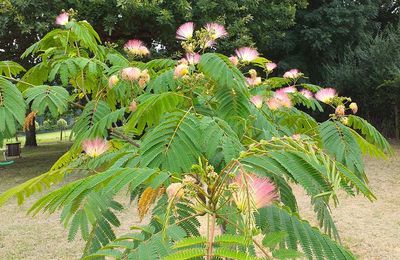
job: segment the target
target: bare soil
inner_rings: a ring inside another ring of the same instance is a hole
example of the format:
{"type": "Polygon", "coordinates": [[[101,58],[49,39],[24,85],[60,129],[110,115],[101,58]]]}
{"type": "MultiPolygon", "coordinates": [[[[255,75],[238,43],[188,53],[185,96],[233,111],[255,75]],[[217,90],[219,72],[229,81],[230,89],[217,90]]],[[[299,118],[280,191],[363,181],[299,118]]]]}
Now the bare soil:
{"type": "MultiPolygon", "coordinates": [[[[333,209],[333,215],[344,245],[349,248],[356,254],[358,259],[400,259],[400,146],[395,145],[395,155],[386,161],[369,158],[366,158],[365,163],[371,186],[377,197],[377,201],[371,202],[361,196],[353,198],[344,194],[340,196],[340,203],[338,207],[333,209]]],[[[27,210],[39,196],[35,195],[25,201],[19,208],[15,200],[10,201],[0,208],[0,259],[79,259],[84,243],[78,238],[71,242],[67,241],[67,232],[60,222],[59,215],[39,215],[35,217],[27,215],[27,210]]],[[[0,167],[0,193],[46,171],[53,162],[64,152],[68,149],[67,144],[57,144],[55,145],[45,145],[33,150],[23,150],[23,158],[17,159],[15,164],[5,167],[0,167]]],[[[121,222],[123,226],[117,231],[121,234],[128,232],[130,226],[139,224],[136,212],[135,205],[127,208],[121,215],[121,222]]],[[[315,224],[315,219],[308,199],[300,189],[295,189],[303,217],[315,224]]],[[[119,200],[128,207],[127,199],[122,196],[119,200]]],[[[77,177],[71,176],[66,182],[77,177]]]]}

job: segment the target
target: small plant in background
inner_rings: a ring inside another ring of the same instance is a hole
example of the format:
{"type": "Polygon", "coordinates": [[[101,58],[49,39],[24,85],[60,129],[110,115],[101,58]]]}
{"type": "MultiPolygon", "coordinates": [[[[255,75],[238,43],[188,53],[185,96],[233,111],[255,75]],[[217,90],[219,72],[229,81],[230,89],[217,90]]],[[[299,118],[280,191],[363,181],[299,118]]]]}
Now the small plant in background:
{"type": "Polygon", "coordinates": [[[62,141],[63,135],[63,130],[65,130],[68,126],[68,124],[66,120],[62,118],[61,117],[58,121],[57,119],[57,126],[60,130],[60,141],[62,141]]]}
{"type": "MultiPolygon", "coordinates": [[[[280,259],[301,257],[321,259],[355,259],[352,253],[340,244],[339,235],[329,209],[339,203],[338,192],[344,192],[351,196],[361,194],[371,201],[376,199],[368,187],[362,159],[363,153],[382,158],[392,152],[388,142],[371,124],[356,115],[358,107],[349,97],[340,97],[335,90],[301,82],[304,75],[297,69],[288,70],[282,77],[270,77],[278,65],[260,56],[256,49],[249,47],[238,48],[231,57],[216,53],[217,41],[228,36],[223,26],[216,23],[208,23],[196,30],[196,25],[190,21],[177,29],[176,37],[186,52],[180,60],[156,59],[145,62],[139,60],[150,53],[140,40],[131,40],[123,47],[130,60],[110,46],[101,45],[100,37],[86,21],[76,21],[71,13],[58,18],[59,29],[53,30],[27,50],[23,56],[34,55],[41,58],[39,63],[22,77],[20,84],[34,84],[21,94],[11,82],[0,78],[1,88],[14,93],[14,99],[25,99],[39,115],[49,111],[53,115],[62,114],[70,105],[84,108],[71,129],[76,137],[70,150],[59,159],[48,172],[0,195],[0,206],[15,195],[21,203],[25,198],[49,185],[58,183],[69,174],[82,174],[81,179],[67,184],[43,196],[30,209],[30,213],[62,211],[61,220],[69,229],[68,239],[72,240],[79,232],[86,243],[82,258],[89,259],[109,257],[119,259],[187,259],[204,257],[208,259],[280,259]],[[116,213],[124,207],[113,198],[126,190],[141,219],[148,215],[150,220],[139,227],[131,226],[133,232],[117,238],[113,230],[121,224],[116,213]],[[302,187],[309,197],[320,227],[316,229],[300,217],[292,185],[302,187]],[[332,112],[326,122],[319,122],[301,109],[305,107],[316,112],[328,109],[332,112]],[[32,76],[38,71],[47,75],[40,83],[32,76]],[[59,79],[60,87],[44,84],[59,79]],[[64,88],[73,89],[71,96],[64,88]]],[[[17,115],[6,114],[10,119],[17,115]]]]}
{"type": "Polygon", "coordinates": [[[54,128],[52,123],[51,120],[47,119],[43,121],[42,128],[45,130],[52,130],[54,128]]]}

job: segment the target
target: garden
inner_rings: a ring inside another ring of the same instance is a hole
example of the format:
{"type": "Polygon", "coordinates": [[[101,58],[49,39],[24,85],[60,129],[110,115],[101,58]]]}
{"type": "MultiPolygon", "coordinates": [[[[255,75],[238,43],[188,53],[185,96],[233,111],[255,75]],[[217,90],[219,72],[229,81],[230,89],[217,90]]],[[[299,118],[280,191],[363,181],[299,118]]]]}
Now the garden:
{"type": "Polygon", "coordinates": [[[164,3],[155,1],[109,2],[101,4],[77,3],[49,13],[47,4],[38,0],[35,28],[28,21],[30,4],[8,1],[2,4],[3,28],[0,49],[0,144],[5,160],[0,162],[0,259],[397,259],[400,255],[400,224],[397,217],[400,191],[399,100],[400,50],[396,50],[400,2],[382,0],[380,4],[354,1],[329,1],[325,5],[317,1],[295,0],[283,3],[223,0],[224,11],[213,1],[164,3]],[[304,33],[306,26],[322,27],[334,36],[349,38],[344,30],[351,22],[361,33],[357,42],[341,42],[342,46],[310,46],[310,52],[304,52],[310,36],[328,45],[334,40],[320,34],[304,33]],[[321,13],[332,15],[330,22],[315,23],[321,13]],[[102,25],[96,20],[102,9],[107,15],[102,25]],[[300,37],[292,42],[298,47],[283,46],[291,39],[290,35],[300,37]],[[365,25],[378,19],[381,30],[365,25]],[[264,29],[268,37],[256,35],[264,29]],[[33,34],[26,47],[22,43],[33,34]],[[385,66],[379,63],[378,58],[385,59],[385,66]],[[362,16],[375,11],[375,16],[362,16]],[[8,30],[13,23],[18,29],[8,30]],[[133,13],[142,23],[132,19],[133,13]]]}

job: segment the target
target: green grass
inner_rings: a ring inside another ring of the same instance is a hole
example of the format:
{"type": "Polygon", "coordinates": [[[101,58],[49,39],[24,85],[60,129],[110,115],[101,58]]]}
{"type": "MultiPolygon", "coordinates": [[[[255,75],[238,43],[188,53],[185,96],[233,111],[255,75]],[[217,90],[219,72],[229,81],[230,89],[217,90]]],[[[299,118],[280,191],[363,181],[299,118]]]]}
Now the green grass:
{"type": "MultiPolygon", "coordinates": [[[[63,133],[63,141],[60,141],[60,131],[49,132],[43,133],[37,133],[36,137],[38,144],[52,143],[59,142],[65,142],[69,141],[70,133],[71,135],[71,130],[64,130],[63,133]]],[[[21,144],[23,147],[25,143],[25,135],[19,135],[18,137],[18,141],[22,143],[21,144]]],[[[14,142],[17,140],[14,138],[10,138],[12,139],[7,139],[5,140],[3,145],[5,146],[6,143],[14,142]]],[[[0,147],[1,149],[1,145],[0,143],[0,147]]]]}

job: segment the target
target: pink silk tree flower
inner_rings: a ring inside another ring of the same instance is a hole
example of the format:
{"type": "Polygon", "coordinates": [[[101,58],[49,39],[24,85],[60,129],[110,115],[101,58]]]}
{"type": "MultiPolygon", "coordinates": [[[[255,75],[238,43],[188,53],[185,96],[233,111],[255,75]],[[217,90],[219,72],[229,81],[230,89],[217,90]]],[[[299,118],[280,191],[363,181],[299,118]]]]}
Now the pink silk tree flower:
{"type": "Polygon", "coordinates": [[[270,72],[272,72],[277,66],[277,64],[272,62],[267,62],[265,66],[267,71],[270,72]]]}
{"type": "Polygon", "coordinates": [[[208,40],[204,45],[204,48],[210,48],[215,46],[216,45],[216,41],[212,40],[208,40]]]}
{"type": "Polygon", "coordinates": [[[281,106],[285,107],[290,108],[292,107],[292,103],[290,98],[287,93],[283,89],[279,89],[281,90],[277,90],[274,94],[274,97],[279,100],[280,106],[281,106]]]}
{"type": "Polygon", "coordinates": [[[197,64],[200,62],[201,55],[197,53],[186,53],[185,58],[188,63],[188,64],[192,65],[197,64]]]}
{"type": "Polygon", "coordinates": [[[211,38],[211,39],[215,40],[215,39],[227,37],[228,35],[227,31],[225,30],[224,26],[217,23],[207,23],[205,26],[206,31],[208,32],[211,38]]]}
{"type": "Polygon", "coordinates": [[[283,77],[286,78],[291,79],[295,79],[299,77],[300,75],[300,71],[297,69],[292,69],[284,73],[283,77]]]}
{"type": "Polygon", "coordinates": [[[141,75],[141,70],[139,68],[133,67],[127,67],[129,68],[124,68],[121,73],[122,80],[123,79],[129,81],[134,81],[138,80],[141,75]]]}
{"type": "Polygon", "coordinates": [[[250,78],[246,78],[247,82],[250,86],[256,86],[261,84],[262,82],[262,81],[261,77],[252,77],[250,78]]]}
{"type": "Polygon", "coordinates": [[[188,74],[189,72],[189,68],[187,64],[183,63],[178,65],[175,67],[174,73],[174,77],[176,78],[179,78],[188,74]]]}
{"type": "Polygon", "coordinates": [[[183,40],[187,40],[193,37],[194,27],[194,23],[192,22],[186,22],[179,27],[176,32],[176,39],[183,40]]]}
{"type": "Polygon", "coordinates": [[[111,88],[119,82],[119,79],[117,75],[113,75],[109,77],[109,81],[108,82],[109,88],[111,88]]]}
{"type": "Polygon", "coordinates": [[[315,94],[315,98],[320,101],[327,104],[331,103],[332,99],[337,95],[336,90],[332,88],[325,88],[320,90],[315,94]]]}
{"type": "Polygon", "coordinates": [[[310,99],[314,98],[313,97],[313,93],[310,91],[306,89],[302,89],[300,92],[300,94],[302,94],[305,98],[310,99]]]}
{"type": "Polygon", "coordinates": [[[267,105],[270,110],[276,110],[280,108],[282,106],[280,100],[278,98],[274,97],[273,97],[269,99],[268,98],[267,105]]]}
{"type": "Polygon", "coordinates": [[[259,109],[261,108],[263,104],[263,100],[262,96],[258,95],[251,97],[250,101],[259,109]]]}
{"type": "Polygon", "coordinates": [[[287,96],[285,97],[281,97],[283,98],[279,99],[282,106],[287,108],[291,108],[293,105],[290,98],[287,96]]]}
{"type": "Polygon", "coordinates": [[[166,188],[166,192],[169,199],[170,200],[175,199],[173,198],[179,199],[184,196],[184,191],[182,183],[172,183],[166,188]]]}
{"type": "Polygon", "coordinates": [[[82,147],[84,151],[88,156],[92,157],[96,157],[102,154],[108,150],[109,149],[109,145],[107,141],[103,139],[98,137],[99,138],[91,139],[87,139],[82,142],[82,147]]]}
{"type": "Polygon", "coordinates": [[[150,53],[149,51],[142,41],[137,39],[131,39],[133,40],[129,40],[124,46],[124,50],[128,53],[133,55],[144,56],[149,55],[150,53]]]}
{"type": "Polygon", "coordinates": [[[259,54],[257,50],[253,48],[249,47],[242,47],[236,50],[235,51],[236,55],[240,61],[249,62],[250,62],[258,58],[259,54]]]}
{"type": "Polygon", "coordinates": [[[235,56],[230,56],[229,59],[231,63],[235,66],[237,66],[239,62],[238,58],[235,56]]]}
{"type": "Polygon", "coordinates": [[[244,174],[246,175],[239,174],[236,178],[235,182],[238,184],[239,188],[238,194],[234,197],[239,209],[245,209],[248,207],[244,206],[248,203],[246,199],[247,197],[247,193],[249,193],[256,209],[262,208],[272,204],[278,197],[275,184],[271,182],[268,178],[264,177],[260,177],[254,174],[244,174]]]}
{"type": "Polygon", "coordinates": [[[277,91],[280,91],[284,93],[293,93],[297,92],[297,89],[293,86],[287,86],[289,87],[282,88],[277,91]]]}
{"type": "Polygon", "coordinates": [[[62,25],[62,26],[67,24],[69,21],[69,14],[67,12],[63,12],[57,16],[55,22],[58,25],[62,25]]]}

